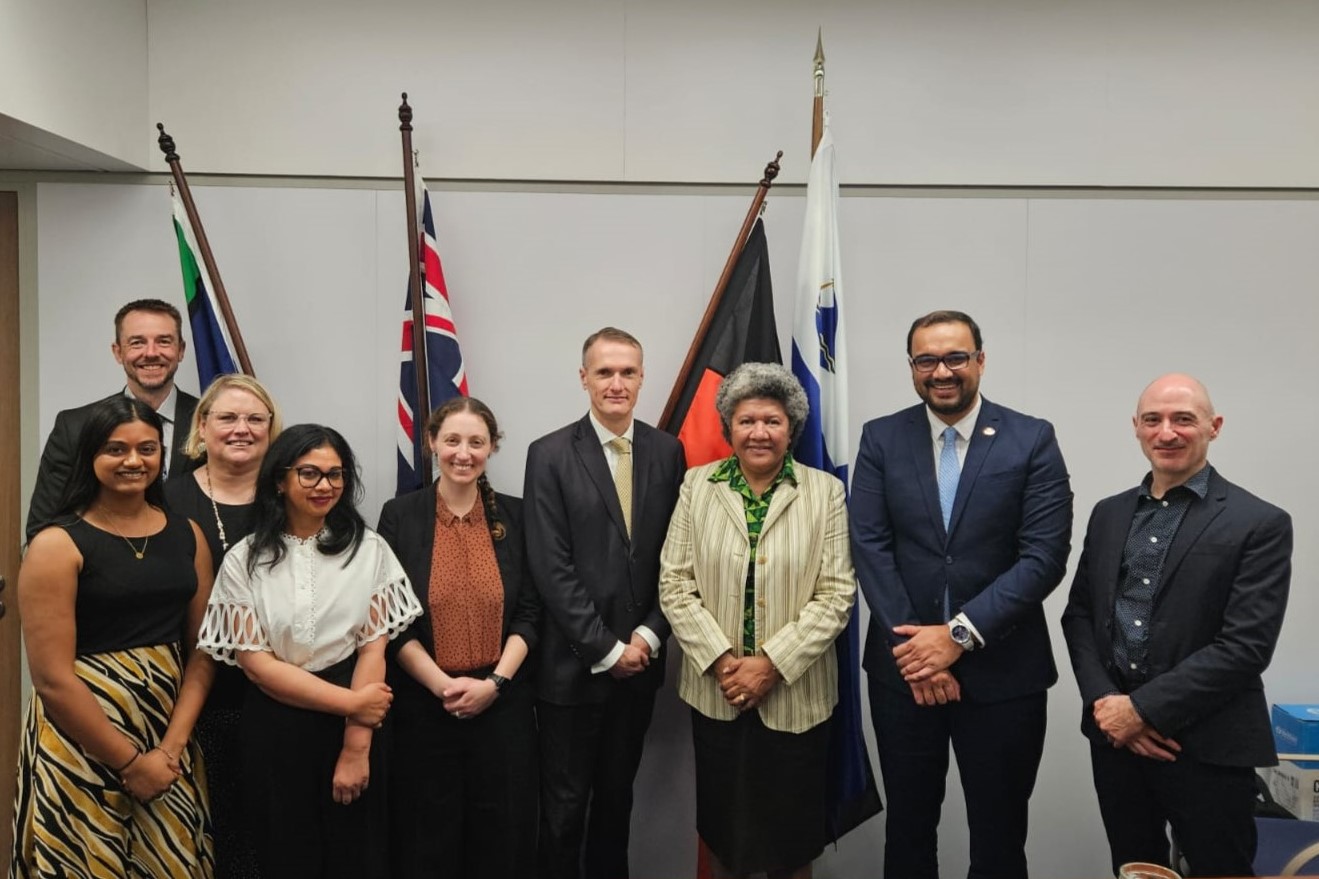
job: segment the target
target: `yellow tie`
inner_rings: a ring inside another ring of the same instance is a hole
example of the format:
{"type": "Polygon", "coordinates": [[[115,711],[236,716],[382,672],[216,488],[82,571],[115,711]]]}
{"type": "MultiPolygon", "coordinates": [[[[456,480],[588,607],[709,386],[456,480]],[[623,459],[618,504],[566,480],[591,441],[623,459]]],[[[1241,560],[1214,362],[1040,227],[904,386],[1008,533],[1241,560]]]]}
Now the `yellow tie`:
{"type": "Polygon", "coordinates": [[[614,481],[616,490],[622,510],[625,524],[629,537],[631,533],[632,519],[632,471],[633,467],[631,449],[631,441],[625,438],[619,437],[610,440],[609,445],[616,453],[618,457],[617,465],[614,471],[614,481]]]}

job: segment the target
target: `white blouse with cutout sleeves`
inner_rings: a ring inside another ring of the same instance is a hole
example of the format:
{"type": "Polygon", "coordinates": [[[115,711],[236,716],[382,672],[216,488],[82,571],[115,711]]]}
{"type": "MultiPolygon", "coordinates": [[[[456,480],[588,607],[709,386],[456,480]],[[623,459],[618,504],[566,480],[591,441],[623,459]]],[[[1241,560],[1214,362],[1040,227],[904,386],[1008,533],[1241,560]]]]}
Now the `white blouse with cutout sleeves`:
{"type": "Polygon", "coordinates": [[[243,539],[226,554],[214,585],[198,637],[199,647],[220,661],[236,666],[235,651],[268,651],[281,660],[315,673],[350,657],[360,646],[383,636],[392,638],[423,613],[403,570],[390,548],[375,532],[368,530],[350,562],[350,549],[332,556],[321,553],[314,537],[304,540],[284,535],[285,554],[273,568],[261,561],[249,575],[250,537],[243,539]]]}

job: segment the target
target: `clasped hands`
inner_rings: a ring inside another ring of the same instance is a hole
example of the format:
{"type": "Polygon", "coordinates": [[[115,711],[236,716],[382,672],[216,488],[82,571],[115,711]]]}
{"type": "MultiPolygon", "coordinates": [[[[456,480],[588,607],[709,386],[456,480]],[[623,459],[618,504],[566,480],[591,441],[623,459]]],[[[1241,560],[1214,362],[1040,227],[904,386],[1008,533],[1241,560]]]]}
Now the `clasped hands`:
{"type": "Polygon", "coordinates": [[[624,679],[640,673],[648,667],[651,656],[651,649],[649,643],[638,633],[634,632],[618,660],[609,670],[609,674],[618,679],[624,679]]]}
{"type": "Polygon", "coordinates": [[[163,747],[158,746],[138,755],[120,773],[123,785],[134,798],[143,803],[149,802],[163,795],[182,774],[181,759],[168,753],[163,747]]]}
{"type": "Polygon", "coordinates": [[[451,678],[449,683],[438,695],[446,712],[458,719],[467,719],[483,713],[498,698],[498,690],[494,681],[487,678],[460,677],[451,678]]]}
{"type": "Polygon", "coordinates": [[[893,628],[895,634],[908,640],[894,648],[892,652],[901,674],[911,688],[913,697],[918,705],[931,706],[960,700],[960,683],[948,670],[965,652],[963,647],[953,640],[946,624],[924,626],[903,625],[893,628]]]}
{"type": "Polygon", "coordinates": [[[729,652],[725,652],[713,665],[715,676],[724,698],[733,707],[739,711],[754,709],[759,706],[782,677],[769,658],[764,656],[735,657],[729,652]]]}
{"type": "Polygon", "coordinates": [[[1112,694],[1097,699],[1092,709],[1092,716],[1097,726],[1114,748],[1124,748],[1140,756],[1165,762],[1174,762],[1182,747],[1174,739],[1162,735],[1143,719],[1132,703],[1129,695],[1112,694]]]}

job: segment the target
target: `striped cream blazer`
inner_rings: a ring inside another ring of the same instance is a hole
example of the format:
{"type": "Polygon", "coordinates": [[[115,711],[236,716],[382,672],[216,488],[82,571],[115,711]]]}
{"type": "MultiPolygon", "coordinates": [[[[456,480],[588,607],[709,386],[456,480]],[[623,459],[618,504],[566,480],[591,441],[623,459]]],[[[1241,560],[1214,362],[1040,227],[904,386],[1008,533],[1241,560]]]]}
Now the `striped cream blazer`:
{"type": "MultiPolygon", "coordinates": [[[[769,657],[784,678],[757,709],[767,728],[798,734],[828,719],[837,700],[837,668],[833,642],[846,626],[855,598],[856,585],[851,559],[843,485],[836,477],[794,461],[797,486],[786,480],[775,490],[757,547],[755,580],[760,598],[755,612],[759,653],[769,657]]],[[[744,589],[750,552],[743,499],[726,484],[708,481],[718,462],[688,470],[661,554],[660,604],[684,653],[678,695],[703,715],[719,720],[734,720],[739,713],[722,696],[711,666],[726,650],[741,657],[744,589]]]]}

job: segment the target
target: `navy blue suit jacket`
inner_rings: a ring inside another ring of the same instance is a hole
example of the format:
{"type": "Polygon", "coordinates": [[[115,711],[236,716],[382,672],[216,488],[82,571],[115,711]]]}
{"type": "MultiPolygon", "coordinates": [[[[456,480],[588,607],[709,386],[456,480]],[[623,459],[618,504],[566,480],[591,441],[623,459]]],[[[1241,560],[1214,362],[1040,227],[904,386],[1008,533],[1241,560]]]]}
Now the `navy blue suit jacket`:
{"type": "MultiPolygon", "coordinates": [[[[1161,733],[1178,741],[1186,755],[1207,763],[1232,766],[1272,765],[1277,761],[1261,676],[1270,661],[1279,635],[1289,591],[1293,534],[1289,514],[1241,489],[1211,470],[1207,497],[1193,501],[1168,551],[1150,621],[1149,680],[1129,692],[1139,713],[1161,733]]],[[[1104,739],[1093,722],[1092,704],[1103,695],[1127,691],[1115,669],[1112,654],[1112,626],[1124,545],[1136,510],[1139,488],[1100,501],[1093,511],[1062,624],[1083,702],[1082,731],[1099,743],[1104,739]]]]}
{"type": "Polygon", "coordinates": [[[894,625],[935,625],[962,611],[985,640],[984,646],[962,656],[950,669],[960,683],[964,701],[993,702],[1041,692],[1056,682],[1057,674],[1042,603],[1063,577],[1070,548],[1072,497],[1067,471],[1051,424],[984,400],[964,461],[948,530],[943,526],[929,420],[924,403],[865,424],[853,477],[850,507],[853,560],[871,615],[863,666],[886,686],[909,692],[890,651],[901,639],[892,632],[894,625]]]}

